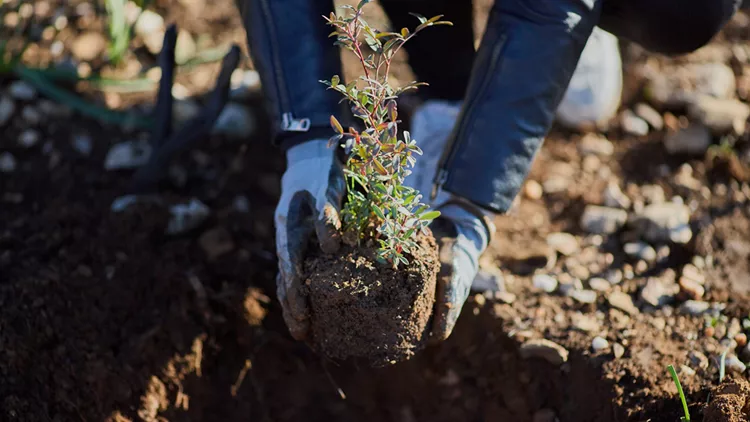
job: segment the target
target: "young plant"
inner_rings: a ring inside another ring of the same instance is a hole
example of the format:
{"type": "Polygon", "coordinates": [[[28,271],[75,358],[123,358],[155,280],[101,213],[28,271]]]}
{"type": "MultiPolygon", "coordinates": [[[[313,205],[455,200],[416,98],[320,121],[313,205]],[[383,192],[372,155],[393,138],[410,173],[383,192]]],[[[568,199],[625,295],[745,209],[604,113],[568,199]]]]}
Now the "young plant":
{"type": "Polygon", "coordinates": [[[329,36],[337,38],[334,44],[353,52],[361,64],[364,75],[344,86],[337,74],[331,80],[321,82],[343,95],[342,101],[348,101],[354,116],[361,121],[364,128],[360,131],[350,126],[346,131],[335,117],[331,115],[331,125],[337,134],[330,139],[330,145],[343,143],[347,157],[344,171],[348,187],[347,198],[342,210],[343,230],[347,236],[355,235],[358,242],[368,237],[379,241],[378,261],[391,263],[394,267],[409,263],[404,255],[416,248],[415,235],[426,228],[430,221],[439,216],[439,211],[429,211],[427,206],[421,202],[423,197],[419,192],[403,184],[415,163],[415,155],[423,153],[406,130],[399,136],[399,124],[396,100],[399,94],[426,84],[414,82],[398,89],[389,86],[389,74],[392,60],[405,43],[425,28],[437,25],[453,25],[447,21],[441,21],[442,14],[428,19],[415,14],[420,23],[412,32],[406,27],[397,32],[382,32],[370,27],[362,16],[362,8],[372,0],[362,0],[357,7],[345,5],[346,15],[332,14],[324,19],[334,30],[329,36]],[[365,55],[361,37],[372,52],[365,55]]]}
{"type": "Polygon", "coordinates": [[[677,374],[673,365],[668,365],[667,369],[671,376],[677,388],[680,397],[684,412],[684,416],[680,418],[681,422],[690,422],[690,414],[688,408],[687,402],[680,382],[677,374]]]}
{"type": "MultiPolygon", "coordinates": [[[[108,17],[108,31],[109,39],[108,54],[111,61],[116,65],[122,62],[128,50],[132,36],[132,26],[128,23],[125,11],[125,6],[127,2],[124,0],[106,0],[105,5],[108,17]]],[[[147,8],[151,0],[139,0],[134,3],[141,8],[141,12],[147,8]]],[[[140,12],[136,20],[140,17],[140,12]]]]}

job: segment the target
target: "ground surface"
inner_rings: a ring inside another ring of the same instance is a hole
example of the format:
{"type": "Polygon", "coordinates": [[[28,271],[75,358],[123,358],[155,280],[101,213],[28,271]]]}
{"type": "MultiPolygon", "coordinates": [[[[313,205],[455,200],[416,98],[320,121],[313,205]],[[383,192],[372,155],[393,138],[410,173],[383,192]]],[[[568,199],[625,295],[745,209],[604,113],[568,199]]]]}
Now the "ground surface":
{"type": "MultiPolygon", "coordinates": [[[[471,296],[449,341],[423,351],[408,362],[384,369],[342,366],[324,360],[288,336],[275,295],[275,261],[272,220],[284,158],[271,146],[258,94],[237,102],[256,117],[251,139],[244,143],[215,135],[177,161],[188,177],[163,191],[168,204],[200,199],[211,211],[200,226],[176,236],[164,233],[171,215],[165,206],[140,204],[119,213],[109,211],[113,200],[127,192],[132,170],[105,171],[104,160],[113,144],[142,136],[65,110],[38,97],[26,100],[12,94],[13,77],[0,81],[0,98],[14,102],[14,111],[1,126],[0,154],[12,156],[16,166],[0,174],[0,415],[2,421],[248,421],[555,421],[678,421],[682,410],[665,366],[674,364],[686,390],[694,421],[744,421],[749,419],[745,363],[750,359],[746,336],[750,286],[750,188],[742,175],[748,163],[746,134],[709,139],[735,141],[733,160],[699,139],[688,153],[671,153],[664,140],[687,123],[710,124],[657,96],[660,76],[677,74],[678,82],[666,81],[667,93],[707,91],[723,98],[746,100],[750,87],[750,20],[741,14],[716,42],[686,58],[667,61],[624,43],[626,82],[624,110],[631,110],[647,91],[666,127],[644,136],[629,134],[617,118],[605,132],[608,141],[556,129],[539,155],[529,182],[512,213],[497,220],[498,233],[482,264],[484,278],[492,281],[471,296]],[[607,224],[626,216],[631,222],[609,234],[597,234],[588,216],[604,203],[619,209],[597,219],[607,224]],[[728,381],[718,387],[719,357],[726,349],[728,381]],[[28,130],[36,131],[40,141],[30,146],[21,142],[28,130]],[[91,152],[80,146],[82,137],[91,141],[91,152]],[[694,79],[708,71],[707,82],[694,79]]],[[[208,48],[244,38],[231,2],[159,2],[156,8],[194,35],[209,34],[208,48]]],[[[61,31],[65,53],[85,31],[101,31],[101,20],[74,2],[60,10],[81,12],[61,31]]],[[[177,77],[189,96],[198,97],[211,86],[217,65],[209,63],[177,77]]],[[[117,108],[152,100],[153,94],[103,94],[81,87],[90,98],[117,108]]],[[[50,53],[50,41],[27,53],[41,63],[66,60],[80,67],[83,61],[50,53]]],[[[142,46],[127,60],[146,71],[154,59],[142,46]]],[[[35,1],[40,21],[50,20],[59,4],[44,9],[35,1]]],[[[102,61],[99,53],[90,61],[95,69],[102,61]]],[[[408,80],[408,71],[400,66],[395,72],[408,80]]]]}

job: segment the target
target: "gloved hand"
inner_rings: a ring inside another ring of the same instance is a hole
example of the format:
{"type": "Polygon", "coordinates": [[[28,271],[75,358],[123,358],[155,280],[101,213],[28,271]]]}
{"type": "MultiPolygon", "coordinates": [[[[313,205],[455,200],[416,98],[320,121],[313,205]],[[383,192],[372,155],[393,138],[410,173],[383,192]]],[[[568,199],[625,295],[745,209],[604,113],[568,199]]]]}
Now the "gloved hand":
{"type": "Polygon", "coordinates": [[[434,220],[430,226],[439,248],[439,255],[441,266],[437,281],[436,296],[432,327],[432,341],[437,342],[447,339],[451,333],[469,293],[473,281],[478,271],[479,258],[486,248],[495,229],[489,214],[464,201],[449,200],[444,205],[440,206],[441,216],[434,220]]]}
{"type": "Polygon", "coordinates": [[[306,298],[301,293],[303,263],[309,238],[314,234],[317,238],[321,249],[326,253],[335,253],[340,246],[340,226],[339,210],[345,186],[341,164],[334,156],[334,149],[327,147],[327,140],[313,140],[290,148],[287,152],[287,169],[282,178],[281,185],[281,196],[275,212],[276,238],[276,246],[279,265],[279,272],[277,280],[277,294],[283,309],[283,316],[292,336],[299,341],[305,339],[309,330],[309,309],[306,298]]]}

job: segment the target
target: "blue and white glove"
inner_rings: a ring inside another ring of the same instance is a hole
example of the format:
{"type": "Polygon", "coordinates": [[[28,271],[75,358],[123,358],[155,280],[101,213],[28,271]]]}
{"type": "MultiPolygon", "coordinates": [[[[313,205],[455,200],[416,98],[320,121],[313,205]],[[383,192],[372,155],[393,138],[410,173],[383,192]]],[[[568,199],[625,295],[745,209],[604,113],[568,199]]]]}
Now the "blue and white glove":
{"type": "Polygon", "coordinates": [[[340,232],[341,224],[339,216],[341,201],[345,188],[345,183],[341,165],[334,155],[334,149],[327,147],[327,140],[313,140],[290,148],[287,152],[287,169],[282,178],[281,185],[281,196],[275,212],[276,246],[279,265],[279,273],[277,279],[277,294],[282,306],[284,318],[292,336],[299,341],[305,339],[309,330],[309,308],[306,297],[301,293],[303,264],[307,245],[311,236],[316,235],[322,251],[326,253],[335,253],[340,245],[340,232]]]}
{"type": "MultiPolygon", "coordinates": [[[[495,229],[491,219],[493,215],[444,192],[439,192],[431,206],[441,211],[441,216],[432,222],[430,227],[438,243],[441,265],[436,292],[436,301],[432,324],[432,341],[442,341],[450,335],[469,293],[478,269],[479,258],[489,244],[490,238],[495,229]]],[[[404,182],[427,197],[431,192],[438,164],[461,110],[461,103],[431,100],[421,105],[412,117],[411,134],[423,151],[423,155],[417,159],[416,164],[411,175],[404,182]]]]}

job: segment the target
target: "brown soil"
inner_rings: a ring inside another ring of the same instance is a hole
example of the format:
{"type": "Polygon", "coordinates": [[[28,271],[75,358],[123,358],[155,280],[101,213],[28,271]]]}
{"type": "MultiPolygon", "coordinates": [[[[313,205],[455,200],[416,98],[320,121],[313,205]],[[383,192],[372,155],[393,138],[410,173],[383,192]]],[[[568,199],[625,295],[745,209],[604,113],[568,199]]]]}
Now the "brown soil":
{"type": "Polygon", "coordinates": [[[311,256],[306,260],[305,267],[311,307],[311,318],[314,347],[329,357],[336,359],[357,358],[379,366],[409,359],[426,344],[435,295],[436,281],[439,264],[435,239],[430,235],[419,234],[417,240],[419,247],[408,257],[410,265],[396,269],[375,262],[376,246],[358,247],[345,247],[336,255],[311,256]]]}
{"type": "Polygon", "coordinates": [[[704,422],[746,422],[750,421],[750,384],[744,379],[731,379],[712,389],[710,402],[704,411],[704,422]]]}

